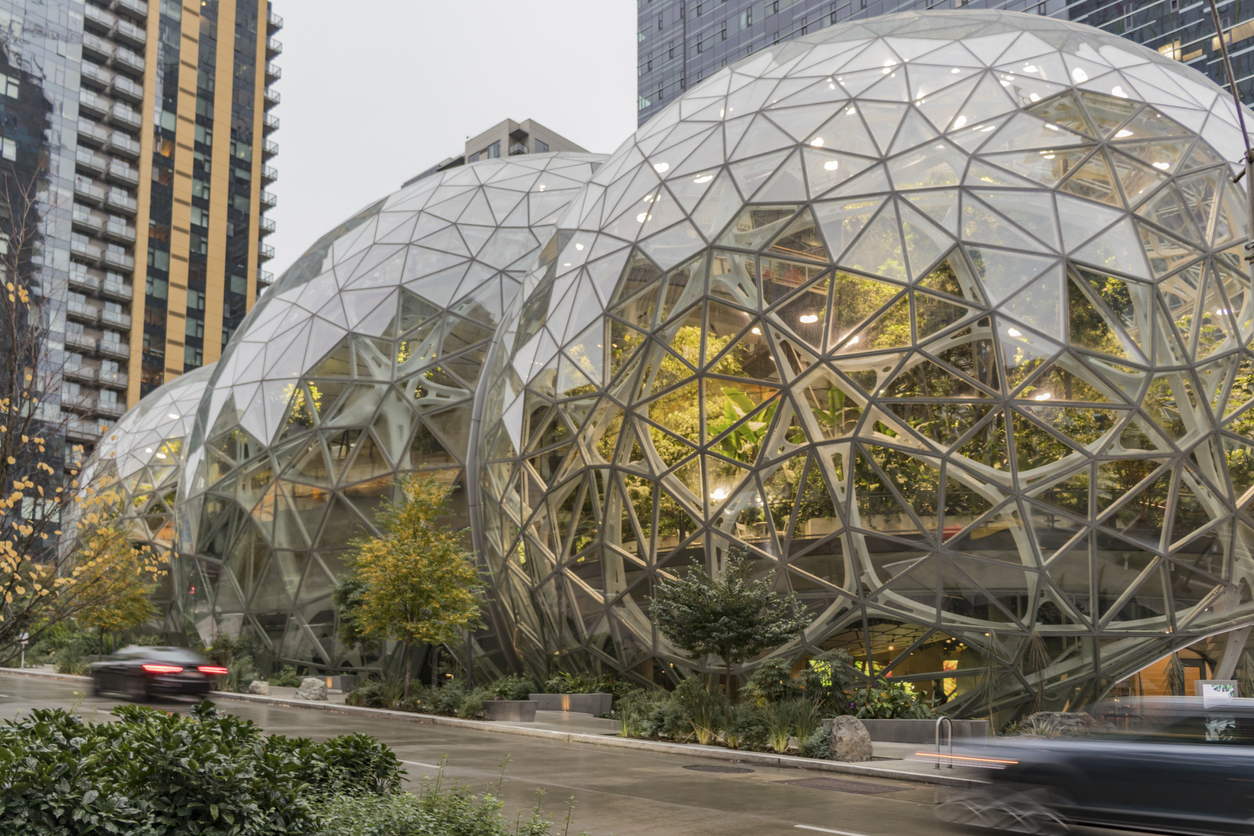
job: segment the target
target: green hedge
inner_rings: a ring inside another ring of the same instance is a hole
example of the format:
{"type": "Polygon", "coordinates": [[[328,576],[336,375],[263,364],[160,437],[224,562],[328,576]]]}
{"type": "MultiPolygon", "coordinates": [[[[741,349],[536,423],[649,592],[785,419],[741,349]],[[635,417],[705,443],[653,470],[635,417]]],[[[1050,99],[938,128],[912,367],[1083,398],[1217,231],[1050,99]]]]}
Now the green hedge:
{"type": "Polygon", "coordinates": [[[144,836],[278,836],[321,833],[316,808],[327,797],[385,796],[398,790],[404,770],[389,748],[364,735],[343,736],[321,743],[275,735],[268,737],[252,722],[219,713],[205,701],[186,718],[135,705],[115,709],[116,722],[93,724],[62,710],[36,710],[21,719],[0,724],[0,833],[36,836],[94,836],[99,833],[144,836]]]}

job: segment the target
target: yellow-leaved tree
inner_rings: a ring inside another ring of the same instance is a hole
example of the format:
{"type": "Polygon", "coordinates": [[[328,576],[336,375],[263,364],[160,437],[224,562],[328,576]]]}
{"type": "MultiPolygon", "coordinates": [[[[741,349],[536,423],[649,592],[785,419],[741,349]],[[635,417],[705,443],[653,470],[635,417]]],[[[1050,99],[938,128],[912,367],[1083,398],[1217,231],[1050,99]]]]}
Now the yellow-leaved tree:
{"type": "Polygon", "coordinates": [[[435,646],[454,642],[463,631],[480,625],[482,580],[474,566],[474,555],[464,547],[461,533],[437,523],[446,505],[449,491],[433,476],[410,474],[400,479],[403,500],[386,505],[377,517],[382,536],[359,539],[349,565],[356,591],[353,614],[360,636],[396,640],[404,645],[404,698],[410,696],[412,645],[422,643],[435,646]]]}

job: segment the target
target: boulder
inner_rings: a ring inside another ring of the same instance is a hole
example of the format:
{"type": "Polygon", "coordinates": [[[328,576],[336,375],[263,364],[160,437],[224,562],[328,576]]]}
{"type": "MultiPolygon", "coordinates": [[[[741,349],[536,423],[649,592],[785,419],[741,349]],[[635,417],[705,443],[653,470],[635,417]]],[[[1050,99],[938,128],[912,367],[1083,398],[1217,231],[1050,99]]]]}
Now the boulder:
{"type": "Polygon", "coordinates": [[[868,731],[860,720],[851,716],[843,715],[830,720],[830,745],[831,759],[843,762],[861,762],[871,760],[873,753],[873,745],[868,731]]]}
{"type": "Polygon", "coordinates": [[[328,690],[326,684],[325,679],[314,677],[304,677],[294,696],[297,699],[316,701],[326,701],[328,698],[328,690]]]}
{"type": "Polygon", "coordinates": [[[255,680],[250,682],[248,689],[248,694],[270,696],[270,685],[268,681],[260,680],[255,680]]]}

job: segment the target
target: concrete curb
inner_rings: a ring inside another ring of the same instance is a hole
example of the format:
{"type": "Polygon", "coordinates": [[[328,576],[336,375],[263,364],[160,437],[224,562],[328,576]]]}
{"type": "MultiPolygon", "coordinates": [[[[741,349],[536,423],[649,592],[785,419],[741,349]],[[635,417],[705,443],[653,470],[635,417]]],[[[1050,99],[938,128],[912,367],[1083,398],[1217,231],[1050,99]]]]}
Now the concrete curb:
{"type": "MultiPolygon", "coordinates": [[[[918,773],[866,765],[840,763],[783,755],[726,749],[719,747],[673,743],[522,727],[516,725],[389,710],[357,707],[318,701],[309,701],[227,692],[211,692],[210,699],[233,701],[290,708],[298,708],[365,717],[378,717],[395,720],[535,738],[564,743],[574,743],[725,761],[767,767],[800,769],[896,780],[946,787],[971,788],[982,785],[984,781],[940,774],[918,773]]],[[[11,669],[0,669],[0,674],[73,682],[89,682],[91,677],[85,677],[11,669]]]]}

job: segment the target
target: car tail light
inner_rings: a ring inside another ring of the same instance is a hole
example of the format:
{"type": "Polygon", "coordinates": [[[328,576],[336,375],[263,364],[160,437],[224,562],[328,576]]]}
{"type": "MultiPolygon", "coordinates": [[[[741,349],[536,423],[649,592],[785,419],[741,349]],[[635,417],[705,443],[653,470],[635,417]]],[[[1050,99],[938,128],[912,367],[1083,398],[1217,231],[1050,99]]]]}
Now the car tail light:
{"type": "Polygon", "coordinates": [[[184,669],[182,666],[157,664],[143,664],[142,668],[145,672],[153,674],[172,674],[181,673],[184,669]]]}
{"type": "Polygon", "coordinates": [[[208,675],[227,675],[229,672],[226,667],[211,665],[203,665],[198,667],[199,672],[208,675]]]}

